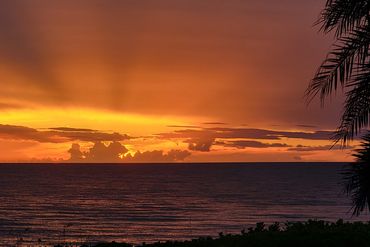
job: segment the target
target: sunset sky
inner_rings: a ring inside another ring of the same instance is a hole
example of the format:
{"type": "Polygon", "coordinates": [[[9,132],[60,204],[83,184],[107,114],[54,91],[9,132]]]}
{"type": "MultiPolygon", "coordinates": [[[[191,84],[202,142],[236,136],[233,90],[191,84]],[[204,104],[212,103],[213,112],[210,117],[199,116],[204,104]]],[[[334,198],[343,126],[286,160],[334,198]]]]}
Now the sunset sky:
{"type": "Polygon", "coordinates": [[[330,100],[321,109],[318,100],[307,106],[304,96],[305,90],[316,69],[331,46],[332,38],[319,33],[319,28],[314,26],[325,0],[141,0],[1,0],[0,5],[0,136],[0,162],[167,162],[280,161],[352,161],[350,149],[341,150],[337,145],[331,151],[330,133],[337,127],[343,99],[340,94],[330,100]]]}

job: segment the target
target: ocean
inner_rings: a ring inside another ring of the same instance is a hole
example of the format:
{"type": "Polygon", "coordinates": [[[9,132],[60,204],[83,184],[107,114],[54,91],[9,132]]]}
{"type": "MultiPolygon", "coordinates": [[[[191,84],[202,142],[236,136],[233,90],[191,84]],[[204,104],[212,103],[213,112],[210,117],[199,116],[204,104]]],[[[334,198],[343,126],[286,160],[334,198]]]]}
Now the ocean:
{"type": "Polygon", "coordinates": [[[111,241],[135,243],[189,239],[202,236],[217,236],[219,232],[228,233],[238,233],[243,229],[253,226],[257,222],[264,222],[268,224],[275,222],[298,221],[313,219],[335,221],[341,218],[347,220],[367,220],[367,216],[351,218],[349,199],[344,195],[340,172],[344,164],[338,163],[222,163],[218,164],[46,164],[0,164],[0,245],[49,245],[65,242],[88,242],[111,241]]]}

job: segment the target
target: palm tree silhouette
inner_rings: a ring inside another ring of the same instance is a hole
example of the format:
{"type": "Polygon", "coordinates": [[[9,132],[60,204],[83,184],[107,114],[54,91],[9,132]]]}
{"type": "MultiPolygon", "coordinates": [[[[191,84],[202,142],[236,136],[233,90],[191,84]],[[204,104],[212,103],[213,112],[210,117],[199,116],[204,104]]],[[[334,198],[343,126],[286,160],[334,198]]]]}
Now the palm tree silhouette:
{"type": "Polygon", "coordinates": [[[345,189],[347,193],[351,196],[352,202],[353,215],[357,216],[367,207],[370,211],[370,147],[370,136],[365,136],[361,145],[361,149],[358,149],[355,155],[357,162],[350,165],[347,168],[344,172],[345,185],[345,189]]]}
{"type": "MultiPolygon", "coordinates": [[[[361,130],[369,126],[370,102],[370,61],[369,56],[370,34],[370,0],[327,0],[324,10],[322,11],[319,19],[316,24],[321,26],[321,30],[326,34],[333,33],[336,40],[331,51],[318,69],[314,77],[311,81],[307,89],[306,94],[309,101],[319,95],[322,105],[323,105],[326,98],[339,88],[345,91],[346,100],[345,101],[343,114],[338,127],[333,136],[334,142],[340,142],[345,145],[361,132],[361,130]]],[[[358,150],[356,155],[357,162],[348,166],[344,174],[345,183],[347,192],[351,197],[353,205],[353,214],[358,215],[367,207],[370,211],[370,132],[368,132],[363,139],[362,149],[358,150]]]]}
{"type": "Polygon", "coordinates": [[[358,134],[362,128],[367,127],[369,123],[370,103],[370,63],[369,59],[370,31],[370,0],[327,0],[326,5],[319,19],[316,24],[321,26],[321,30],[325,33],[334,32],[336,39],[332,49],[317,71],[306,92],[309,101],[319,94],[322,104],[328,95],[340,88],[346,91],[346,99],[343,113],[340,124],[334,136],[334,141],[342,141],[344,144],[358,134]]]}

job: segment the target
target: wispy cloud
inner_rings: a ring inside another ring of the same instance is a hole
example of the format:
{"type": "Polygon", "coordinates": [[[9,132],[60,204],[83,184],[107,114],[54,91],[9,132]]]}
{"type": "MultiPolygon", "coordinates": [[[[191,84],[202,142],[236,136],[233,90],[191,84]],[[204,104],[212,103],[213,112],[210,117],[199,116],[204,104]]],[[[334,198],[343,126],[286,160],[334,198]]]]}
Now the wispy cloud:
{"type": "Polygon", "coordinates": [[[51,130],[66,132],[97,132],[97,130],[83,128],[79,128],[63,127],[54,127],[50,128],[47,129],[51,130]]]}
{"type": "Polygon", "coordinates": [[[316,128],[319,126],[311,125],[303,124],[299,124],[295,126],[305,128],[312,128],[310,129],[316,128]]]}
{"type": "Polygon", "coordinates": [[[63,127],[53,128],[49,128],[50,130],[45,131],[27,127],[22,126],[8,125],[0,125],[0,139],[24,140],[28,140],[43,143],[61,143],[75,141],[97,142],[104,141],[123,141],[132,138],[126,134],[122,134],[115,132],[109,133],[87,129],[69,128],[63,127]]]}
{"type": "Polygon", "coordinates": [[[194,138],[233,139],[255,139],[276,140],[280,140],[283,138],[306,139],[307,140],[329,140],[332,134],[332,131],[315,131],[311,132],[295,131],[280,131],[264,129],[246,128],[205,128],[197,130],[191,129],[176,130],[172,132],[162,133],[155,135],[159,138],[165,139],[182,138],[189,139],[194,138]]]}
{"type": "Polygon", "coordinates": [[[202,124],[209,125],[227,125],[227,123],[221,122],[205,122],[202,124]]]}
{"type": "Polygon", "coordinates": [[[167,125],[167,127],[172,128],[193,128],[197,129],[201,128],[201,127],[193,125],[167,125]]]}
{"type": "Polygon", "coordinates": [[[312,146],[298,145],[295,147],[290,148],[287,150],[292,151],[306,152],[319,151],[337,150],[352,149],[355,147],[351,146],[332,145],[316,146],[312,146]]]}
{"type": "MultiPolygon", "coordinates": [[[[274,141],[286,139],[322,140],[329,140],[332,133],[331,131],[284,131],[263,129],[247,128],[227,128],[216,127],[212,128],[190,129],[189,128],[177,130],[172,132],[162,133],[155,135],[157,138],[170,140],[173,139],[183,139],[183,143],[188,143],[188,149],[192,151],[208,152],[212,150],[212,146],[216,145],[226,147],[232,147],[237,149],[254,148],[275,148],[279,147],[284,148],[288,148],[292,146],[290,144],[278,142],[261,142],[260,140],[274,141]]],[[[291,151],[300,151],[291,149],[291,151]]]]}
{"type": "Polygon", "coordinates": [[[251,148],[261,148],[280,147],[291,147],[290,145],[283,143],[265,143],[257,141],[245,140],[239,140],[235,141],[231,141],[221,142],[217,142],[218,145],[221,145],[227,147],[232,147],[240,149],[251,148]]]}

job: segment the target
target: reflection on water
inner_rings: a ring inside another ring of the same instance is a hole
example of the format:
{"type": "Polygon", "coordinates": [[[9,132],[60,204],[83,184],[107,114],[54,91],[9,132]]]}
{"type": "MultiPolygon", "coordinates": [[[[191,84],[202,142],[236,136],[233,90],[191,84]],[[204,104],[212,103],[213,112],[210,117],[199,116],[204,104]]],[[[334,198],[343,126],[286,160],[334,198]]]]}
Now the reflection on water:
{"type": "Polygon", "coordinates": [[[86,165],[0,165],[0,244],[13,244],[22,237],[24,242],[40,240],[47,243],[62,241],[94,242],[98,240],[103,241],[123,241],[137,243],[173,239],[187,239],[200,236],[215,235],[219,232],[234,233],[262,221],[266,223],[303,220],[313,218],[335,221],[339,218],[350,220],[349,201],[341,192],[339,171],[343,166],[339,164],[260,163],[262,164],[208,164],[86,165]]]}

